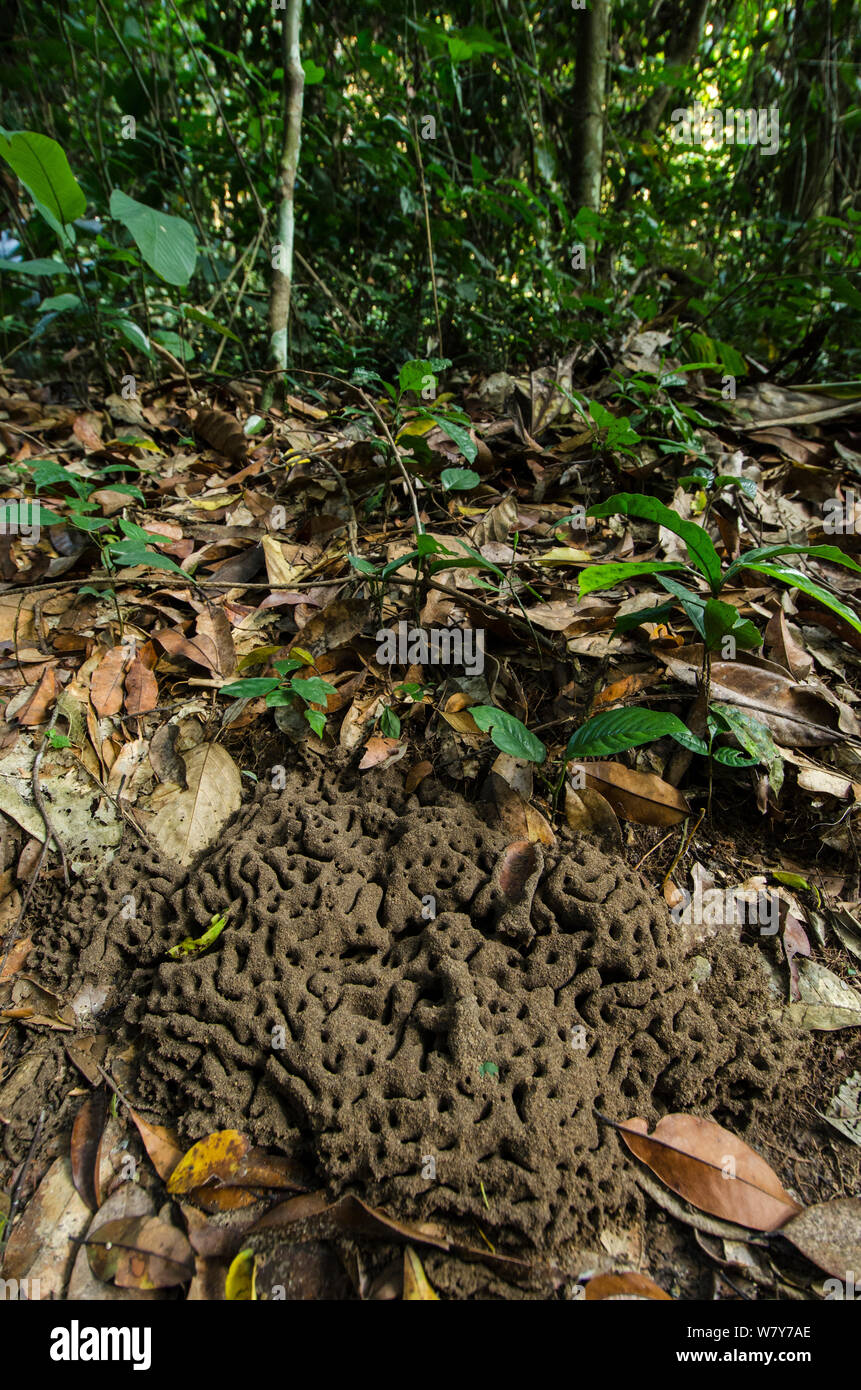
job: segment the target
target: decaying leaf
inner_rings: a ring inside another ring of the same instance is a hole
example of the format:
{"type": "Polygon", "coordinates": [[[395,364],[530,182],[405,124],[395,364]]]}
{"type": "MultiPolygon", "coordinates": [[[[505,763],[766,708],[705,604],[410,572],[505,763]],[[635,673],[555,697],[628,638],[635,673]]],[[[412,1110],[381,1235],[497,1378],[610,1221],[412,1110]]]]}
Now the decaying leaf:
{"type": "Polygon", "coordinates": [[[802,1208],[784,1191],[776,1174],[760,1156],[740,1139],[713,1121],[690,1115],[672,1114],[663,1117],[650,1136],[647,1121],[638,1118],[621,1123],[618,1128],[627,1147],[674,1191],[697,1207],[719,1217],[759,1230],[777,1230],[802,1208]]]}
{"type": "Polygon", "coordinates": [[[677,824],[690,814],[690,807],[684,796],[674,787],[656,775],[627,768],[624,764],[612,762],[588,762],[583,765],[587,787],[591,787],[603,796],[618,816],[642,824],[664,827],[677,824]]]}
{"type": "Polygon", "coordinates": [[[182,755],[186,770],[187,790],[177,789],[163,801],[158,811],[150,814],[147,831],[157,842],[162,851],[186,866],[216,838],[226,821],[238,810],[241,803],[241,782],[239,770],[226,750],[220,744],[201,744],[182,755]]]}
{"type": "Polygon", "coordinates": [[[781,1227],[781,1236],[786,1239],[822,1269],[837,1278],[846,1279],[849,1271],[861,1270],[861,1197],[843,1197],[816,1204],[802,1211],[781,1227]]]}

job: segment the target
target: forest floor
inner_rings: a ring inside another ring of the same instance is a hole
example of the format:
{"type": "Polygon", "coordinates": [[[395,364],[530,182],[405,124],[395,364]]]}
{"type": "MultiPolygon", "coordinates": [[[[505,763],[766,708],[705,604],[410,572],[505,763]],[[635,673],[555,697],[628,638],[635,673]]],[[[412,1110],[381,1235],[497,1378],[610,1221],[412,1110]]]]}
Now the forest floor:
{"type": "MultiPolygon", "coordinates": [[[[6,377],[0,387],[0,483],[7,502],[39,495],[41,530],[21,506],[0,540],[0,1208],[5,1278],[37,1281],[40,1298],[456,1298],[820,1299],[861,1262],[861,906],[854,812],[861,790],[859,556],[853,483],[861,474],[861,404],[837,396],[761,385],[725,402],[710,373],[689,372],[679,399],[697,420],[696,445],[664,453],[607,412],[583,410],[572,380],[598,405],[610,387],[570,359],[542,372],[450,382],[468,425],[441,427],[419,404],[316,377],[282,408],[261,412],[261,382],[171,379],[128,400],[6,377]],[[725,572],[749,546],[839,547],[731,572],[705,617],[689,542],[698,522],[725,572]],[[567,740],[597,715],[644,709],[643,737],[574,743],[567,740]],[[673,530],[625,502],[659,496],[682,524],[673,530]],[[639,561],[650,569],[614,571],[592,589],[585,571],[639,561]],[[446,632],[442,661],[421,636],[446,632]]],[[[628,342],[619,367],[661,380],[658,334],[628,342]]]]}

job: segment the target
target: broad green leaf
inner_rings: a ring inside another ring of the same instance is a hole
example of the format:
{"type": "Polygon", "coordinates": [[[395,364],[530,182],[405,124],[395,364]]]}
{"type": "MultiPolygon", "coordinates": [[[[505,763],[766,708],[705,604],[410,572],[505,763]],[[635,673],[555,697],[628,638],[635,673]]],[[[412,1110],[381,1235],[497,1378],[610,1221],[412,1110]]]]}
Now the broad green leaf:
{"type": "Polygon", "coordinates": [[[473,462],[477,456],[478,446],[471,438],[467,428],[445,415],[429,412],[439,426],[453,441],[458,447],[469,463],[473,462]]]}
{"type": "Polygon", "coordinates": [[[109,551],[113,559],[123,566],[134,566],[141,565],[151,568],[168,570],[181,574],[186,574],[178,563],[171,558],[154,551],[135,541],[110,543],[109,551]]]}
{"type": "Polygon", "coordinates": [[[380,730],[383,737],[399,738],[401,731],[401,721],[395,712],[387,705],[383,710],[380,719],[380,730]]]}
{"type": "Polygon", "coordinates": [[[511,714],[492,706],[471,706],[468,711],[478,727],[484,732],[490,732],[492,743],[502,751],[514,757],[537,763],[543,763],[546,757],[546,749],[542,741],[529,731],[523,723],[511,714]]]}
{"type": "Polygon", "coordinates": [[[308,708],[304,712],[304,716],[312,729],[316,733],[319,738],[322,738],[326,724],[326,715],[321,711],[308,708]]]}
{"type": "Polygon", "coordinates": [[[86,210],[86,197],[71,171],[65,152],[56,141],[45,135],[35,132],[13,132],[8,137],[0,134],[0,153],[32,196],[61,224],[67,224],[83,216],[86,210]]]}
{"type": "Polygon", "coordinates": [[[44,299],[37,308],[40,314],[51,312],[60,313],[80,308],[81,304],[80,296],[70,291],[62,294],[44,299]]]}
{"type": "Polygon", "coordinates": [[[291,689],[309,704],[319,704],[325,706],[327,702],[327,695],[336,693],[336,687],[319,676],[304,678],[294,678],[291,682],[291,689]]]}
{"type": "Polygon", "coordinates": [[[319,84],[324,80],[326,73],[325,68],[319,66],[311,59],[307,59],[302,62],[304,77],[304,84],[309,86],[319,84]]]}
{"type": "Polygon", "coordinates": [[[114,326],[126,339],[130,343],[141,351],[150,359],[155,355],[147,335],[133,321],[123,318],[119,318],[114,321],[114,326]]]}
{"type": "Polygon", "coordinates": [[[442,471],[440,478],[444,490],[451,491],[469,490],[477,486],[480,482],[480,475],[472,469],[449,468],[442,471]]]}
{"type": "Polygon", "coordinates": [[[630,707],[603,712],[593,716],[570,737],[565,754],[566,763],[575,757],[605,757],[669,735],[688,746],[692,735],[682,721],[673,714],[640,707],[630,707]]]}
{"type": "Polygon", "coordinates": [[[44,258],[17,262],[0,258],[0,271],[13,271],[27,276],[40,277],[51,277],[63,273],[68,273],[67,267],[60,261],[44,258]]]}
{"type": "Polygon", "coordinates": [[[800,571],[766,564],[754,563],[745,567],[751,570],[761,573],[797,589],[815,598],[840,616],[859,632],[861,632],[861,621],[856,614],[827,590],[810,579],[800,571]]]}
{"type": "Polygon", "coordinates": [[[652,521],[678,535],[685,543],[692,561],[708,580],[713,592],[717,592],[721,583],[721,564],[713,543],[705,530],[693,523],[685,520],[654,497],[627,493],[620,493],[588,509],[587,516],[602,517],[619,514],[633,516],[652,521]]]}
{"type": "Polygon", "coordinates": [[[280,681],[276,678],[248,678],[226,684],[221,687],[219,693],[235,698],[253,698],[266,695],[278,688],[280,681]]]}
{"type": "Polygon", "coordinates": [[[435,375],[428,360],[414,359],[403,364],[399,372],[398,383],[401,392],[411,391],[420,395],[423,389],[435,383],[435,375]]]}
{"type": "Polygon", "coordinates": [[[579,592],[581,597],[593,592],[613,588],[627,579],[670,571],[684,571],[687,567],[680,562],[609,562],[585,568],[579,575],[579,592]]]}
{"type": "MultiPolygon", "coordinates": [[[[711,708],[720,714],[741,745],[745,753],[757,763],[765,764],[768,768],[770,781],[775,793],[779,793],[783,780],[783,761],[775,746],[771,733],[764,723],[736,706],[726,703],[715,703],[711,708]]],[[[730,750],[718,749],[715,754],[719,761],[725,761],[719,755],[730,750]]]]}
{"type": "Polygon", "coordinates": [[[775,545],[751,549],[746,552],[730,565],[725,574],[724,584],[742,570],[753,567],[751,562],[758,562],[771,559],[782,554],[805,554],[811,557],[838,564],[861,573],[861,566],[836,546],[824,545],[811,546],[805,545],[775,545]]]}
{"type": "Polygon", "coordinates": [[[361,574],[372,576],[376,576],[379,572],[376,566],[366,559],[362,557],[350,555],[348,558],[350,565],[361,574]]]}
{"type": "Polygon", "coordinates": [[[742,750],[729,747],[722,747],[713,751],[713,756],[716,761],[722,764],[738,768],[743,768],[755,766],[761,761],[758,757],[748,755],[742,750]]]}
{"type": "Polygon", "coordinates": [[[756,627],[747,620],[741,619],[736,609],[731,605],[715,599],[709,599],[704,606],[703,615],[704,626],[702,634],[709,650],[716,650],[726,635],[731,635],[739,647],[750,648],[761,645],[762,639],[756,627]]]}
{"type": "Polygon", "coordinates": [[[195,268],[197,253],[195,235],[191,225],[184,220],[149,207],[116,189],[111,193],[110,206],[111,216],[121,222],[129,231],[147,264],[168,283],[179,286],[187,284],[195,268]]]}
{"type": "Polygon", "coordinates": [[[6,534],[11,530],[13,534],[18,533],[28,534],[32,527],[63,524],[66,519],[43,505],[38,501],[32,502],[24,500],[8,502],[0,504],[0,534],[6,534]]]}

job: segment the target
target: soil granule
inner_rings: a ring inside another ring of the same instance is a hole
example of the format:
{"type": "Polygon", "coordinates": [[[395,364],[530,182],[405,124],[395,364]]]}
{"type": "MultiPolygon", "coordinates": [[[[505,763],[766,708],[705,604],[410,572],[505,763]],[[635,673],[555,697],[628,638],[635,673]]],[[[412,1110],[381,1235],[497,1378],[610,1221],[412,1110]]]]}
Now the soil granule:
{"type": "Polygon", "coordinates": [[[522,851],[512,884],[506,836],[431,777],[408,797],[398,769],[362,774],[329,766],[293,770],[283,791],[261,791],[188,874],[137,846],[119,853],[99,885],[79,886],[40,943],[40,977],[65,993],[90,989],[105,1012],[122,1004],[139,1037],[132,1099],[162,1122],[173,1120],[189,1143],[219,1128],[240,1128],[256,1141],[306,1160],[334,1195],[347,1190],[403,1216],[470,1218],[482,1227],[544,1247],[598,1229],[631,1201],[624,1150],[595,1110],[616,1120],[680,1110],[706,1114],[743,1133],[763,1097],[773,1105],[792,1050],[776,1022],[757,948],[722,939],[709,948],[713,974],[697,986],[663,902],[624,862],[565,832],[555,847],[522,851]],[[179,961],[164,959],[168,946],[206,931],[214,914],[226,912],[229,924],[208,954],[179,961]]]}

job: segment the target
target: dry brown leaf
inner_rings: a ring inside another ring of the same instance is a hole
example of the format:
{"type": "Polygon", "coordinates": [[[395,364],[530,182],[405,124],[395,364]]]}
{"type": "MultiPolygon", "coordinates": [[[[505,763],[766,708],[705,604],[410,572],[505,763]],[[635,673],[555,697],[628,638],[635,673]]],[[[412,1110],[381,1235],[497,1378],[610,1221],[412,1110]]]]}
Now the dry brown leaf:
{"type": "Polygon", "coordinates": [[[492,803],[497,815],[500,826],[513,840],[535,842],[551,845],[555,843],[556,837],[549,823],[538,809],[530,805],[520,793],[503,777],[496,771],[492,771],[482,791],[483,799],[492,803]]]}
{"type": "Polygon", "coordinates": [[[587,787],[599,792],[606,800],[618,816],[639,824],[667,827],[677,824],[690,814],[690,808],[684,796],[674,787],[655,774],[640,772],[615,762],[589,762],[582,765],[587,787]]]}
{"type": "Polygon", "coordinates": [[[170,629],[163,629],[152,634],[152,640],[157,643],[172,656],[180,655],[194,663],[205,668],[214,676],[218,676],[218,655],[214,641],[208,636],[204,635],[188,638],[178,631],[170,629]]]}
{"type": "Polygon", "coordinates": [[[620,848],[622,844],[622,833],[616,814],[607,799],[592,787],[587,786],[578,791],[566,783],[565,796],[565,815],[567,825],[573,830],[586,834],[596,833],[609,838],[620,848]]]}
{"type": "Polygon", "coordinates": [[[148,1155],[156,1171],[163,1181],[167,1182],[183,1156],[183,1151],[180,1147],[174,1131],[168,1128],[148,1122],[131,1108],[129,1112],[139,1132],[148,1155]]]}
{"type": "Polygon", "coordinates": [[[405,781],[405,790],[408,795],[414,792],[423,780],[433,772],[433,765],[428,761],[422,761],[409,769],[405,781]]]}
{"type": "MultiPolygon", "coordinates": [[[[765,724],[777,741],[790,747],[814,746],[844,741],[846,734],[856,735],[860,732],[857,719],[849,708],[820,687],[801,685],[774,663],[739,661],[713,661],[711,667],[711,699],[735,704],[765,724]]],[[[699,668],[688,660],[674,657],[663,657],[671,673],[685,684],[696,685],[699,679],[699,668]]]]}
{"type": "Polygon", "coordinates": [[[392,737],[372,736],[367,742],[363,756],[359,764],[359,770],[364,771],[376,767],[382,767],[387,766],[406,755],[407,745],[392,737]]]}
{"type": "Polygon", "coordinates": [[[108,1097],[106,1088],[101,1087],[89,1096],[79,1110],[72,1127],[70,1147],[70,1158],[73,1179],[76,1189],[92,1211],[97,1211],[101,1204],[102,1196],[100,1189],[99,1172],[103,1137],[108,1110],[108,1097]]]}
{"type": "Polygon", "coordinates": [[[291,641],[290,647],[298,646],[308,651],[315,659],[327,652],[336,650],[347,645],[361,632],[367,621],[371,610],[367,600],[334,600],[328,604],[307,623],[291,641]]]}
{"type": "Polygon", "coordinates": [[[216,655],[215,664],[215,674],[226,680],[230,679],[236,671],[236,657],[231,626],[222,608],[211,603],[206,610],[199,615],[196,626],[197,640],[205,639],[212,647],[216,655]]]}
{"type": "Polygon", "coordinates": [[[3,1278],[39,1280],[38,1297],[43,1300],[62,1297],[74,1252],[73,1240],[82,1236],[89,1222],[91,1213],[74,1187],[69,1159],[61,1156],[55,1160],[27,1205],[20,1219],[12,1228],[3,1262],[3,1278]]]}
{"type": "Polygon", "coordinates": [[[672,1301],[671,1296],[651,1279],[645,1275],[631,1271],[616,1273],[606,1273],[595,1276],[585,1284],[585,1301],[593,1301],[624,1297],[651,1299],[661,1301],[672,1301]]]}
{"type": "Polygon", "coordinates": [[[777,1230],[802,1209],[783,1188],[777,1176],[765,1160],[740,1139],[713,1121],[692,1115],[670,1114],[662,1118],[650,1136],[646,1119],[635,1118],[618,1125],[624,1143],[672,1190],[703,1211],[753,1229],[767,1231],[777,1230]]]}
{"type": "Polygon", "coordinates": [[[861,1200],[857,1197],[840,1197],[808,1207],[781,1227],[781,1235],[821,1268],[838,1279],[848,1280],[850,1271],[861,1271],[861,1200]]]}
{"type": "Polygon", "coordinates": [[[783,609],[779,607],[766,626],[764,637],[765,648],[770,651],[774,659],[787,669],[795,679],[802,680],[810,676],[814,666],[814,659],[805,649],[799,640],[795,630],[790,625],[783,609]]]}
{"type": "Polygon", "coordinates": [[[30,727],[42,724],[47,718],[48,710],[56,697],[57,689],[57,682],[54,668],[52,664],[44,670],[38,684],[26,702],[18,708],[16,715],[19,724],[30,727]]]}
{"type": "Polygon", "coordinates": [[[148,813],[148,832],[164,852],[186,866],[215,839],[225,822],[238,810],[241,803],[241,783],[239,769],[221,744],[199,744],[183,755],[186,772],[187,789],[165,790],[159,809],[148,813]]]}
{"type": "Polygon", "coordinates": [[[148,642],[138,649],[126,675],[125,686],[125,710],[130,715],[144,714],[158,706],[158,684],[154,672],[157,656],[152,642],[148,642]]]}

